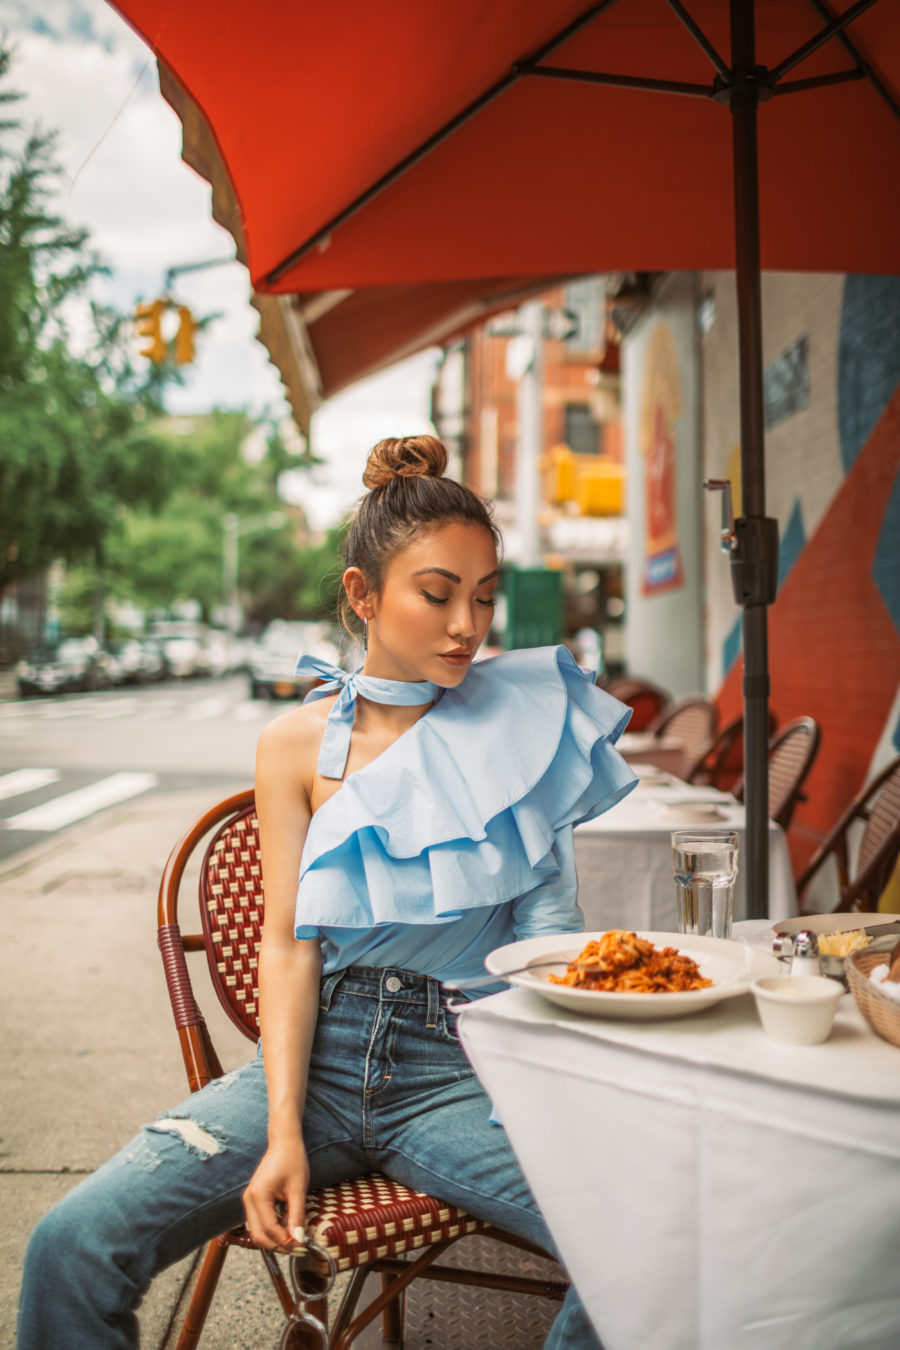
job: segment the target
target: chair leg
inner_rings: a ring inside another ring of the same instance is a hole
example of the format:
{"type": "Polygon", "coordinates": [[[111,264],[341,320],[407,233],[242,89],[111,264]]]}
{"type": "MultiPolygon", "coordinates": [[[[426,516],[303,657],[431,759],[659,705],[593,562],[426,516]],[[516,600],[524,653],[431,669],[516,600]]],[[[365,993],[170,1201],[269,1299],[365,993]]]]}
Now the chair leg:
{"type": "MultiPolygon", "coordinates": [[[[403,1289],[385,1305],[382,1314],[382,1339],[386,1342],[397,1344],[402,1350],[404,1335],[406,1304],[406,1293],[403,1289]]],[[[381,1287],[383,1293],[389,1292],[396,1279],[391,1273],[381,1272],[381,1287]]]]}
{"type": "Polygon", "coordinates": [[[338,1344],[345,1330],[352,1320],[361,1294],[367,1278],[370,1273],[369,1267],[363,1266],[355,1269],[352,1273],[343,1296],[334,1316],[329,1325],[329,1346],[334,1346],[338,1344]]]}
{"type": "MultiPolygon", "coordinates": [[[[262,1248],[258,1249],[286,1317],[290,1316],[294,1309],[294,1299],[277,1259],[271,1251],[262,1248]]],[[[318,1302],[310,1307],[315,1315],[320,1315],[319,1310],[321,1306],[318,1302]]]]}
{"type": "Polygon", "coordinates": [[[203,1259],[194,1289],[176,1346],[176,1350],[194,1350],[198,1344],[227,1253],[227,1245],[218,1239],[213,1239],[208,1245],[203,1259]]]}

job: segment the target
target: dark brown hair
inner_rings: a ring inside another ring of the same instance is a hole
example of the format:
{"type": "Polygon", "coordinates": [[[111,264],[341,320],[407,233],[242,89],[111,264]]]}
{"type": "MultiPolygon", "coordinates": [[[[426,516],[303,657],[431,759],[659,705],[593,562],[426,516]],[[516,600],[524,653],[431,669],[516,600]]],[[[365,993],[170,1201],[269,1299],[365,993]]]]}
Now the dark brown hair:
{"type": "MultiPolygon", "coordinates": [[[[351,522],[343,545],[344,567],[358,567],[373,591],[380,591],[390,560],[412,542],[430,530],[455,522],[479,525],[488,530],[499,554],[502,540],[489,503],[470,487],[443,476],[447,466],[447,452],[442,442],[432,435],[383,439],[370,451],[362,483],[369,489],[351,522]]],[[[350,630],[354,614],[345,592],[341,594],[340,611],[343,624],[350,630]]]]}

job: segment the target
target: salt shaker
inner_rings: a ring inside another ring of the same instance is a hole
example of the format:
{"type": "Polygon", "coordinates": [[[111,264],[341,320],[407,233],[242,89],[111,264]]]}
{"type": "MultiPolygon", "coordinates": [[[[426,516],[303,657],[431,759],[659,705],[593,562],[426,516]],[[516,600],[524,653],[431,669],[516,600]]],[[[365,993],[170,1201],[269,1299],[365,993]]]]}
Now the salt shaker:
{"type": "Polygon", "coordinates": [[[795,936],[793,944],[793,954],[790,969],[791,976],[819,976],[821,972],[818,951],[818,941],[815,933],[805,930],[795,936]]]}

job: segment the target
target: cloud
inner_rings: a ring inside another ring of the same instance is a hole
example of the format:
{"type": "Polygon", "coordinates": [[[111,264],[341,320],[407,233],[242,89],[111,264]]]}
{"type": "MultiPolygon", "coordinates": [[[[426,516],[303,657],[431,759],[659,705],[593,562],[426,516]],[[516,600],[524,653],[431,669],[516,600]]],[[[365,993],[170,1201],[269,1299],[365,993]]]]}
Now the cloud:
{"type": "MultiPolygon", "coordinates": [[[[200,261],[234,258],[233,239],[211,220],[209,186],[180,160],[181,130],[178,118],[160,96],[155,61],[149,50],[103,0],[51,0],[42,4],[40,17],[19,0],[0,0],[0,23],[17,49],[10,83],[26,95],[16,110],[22,121],[57,133],[57,158],[63,170],[56,209],[73,224],[89,227],[92,244],[112,269],[112,276],[99,284],[104,299],[126,312],[139,300],[162,294],[167,268],[200,261]]],[[[173,390],[167,400],[173,412],[201,411],[215,406],[283,410],[285,406],[279,377],[255,337],[259,320],[249,304],[249,281],[244,267],[232,263],[175,280],[173,295],[202,314],[222,314],[198,343],[198,361],[186,371],[185,387],[173,390]]]]}

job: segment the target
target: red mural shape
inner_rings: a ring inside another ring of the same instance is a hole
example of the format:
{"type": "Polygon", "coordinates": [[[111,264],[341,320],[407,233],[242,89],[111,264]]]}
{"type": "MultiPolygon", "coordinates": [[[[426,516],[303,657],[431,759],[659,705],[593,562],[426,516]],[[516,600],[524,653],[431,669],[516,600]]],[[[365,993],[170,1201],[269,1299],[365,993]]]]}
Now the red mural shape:
{"type": "MultiPolygon", "coordinates": [[[[900,464],[900,389],[899,385],[834,500],[786,579],[769,614],[771,706],[781,724],[804,714],[816,719],[822,732],[821,750],[805,788],[809,800],[798,807],[788,837],[796,873],[863,783],[900,683],[900,637],[871,574],[886,507],[900,464]]],[[[743,660],[736,661],[716,696],[723,722],[741,712],[743,660]]]]}

